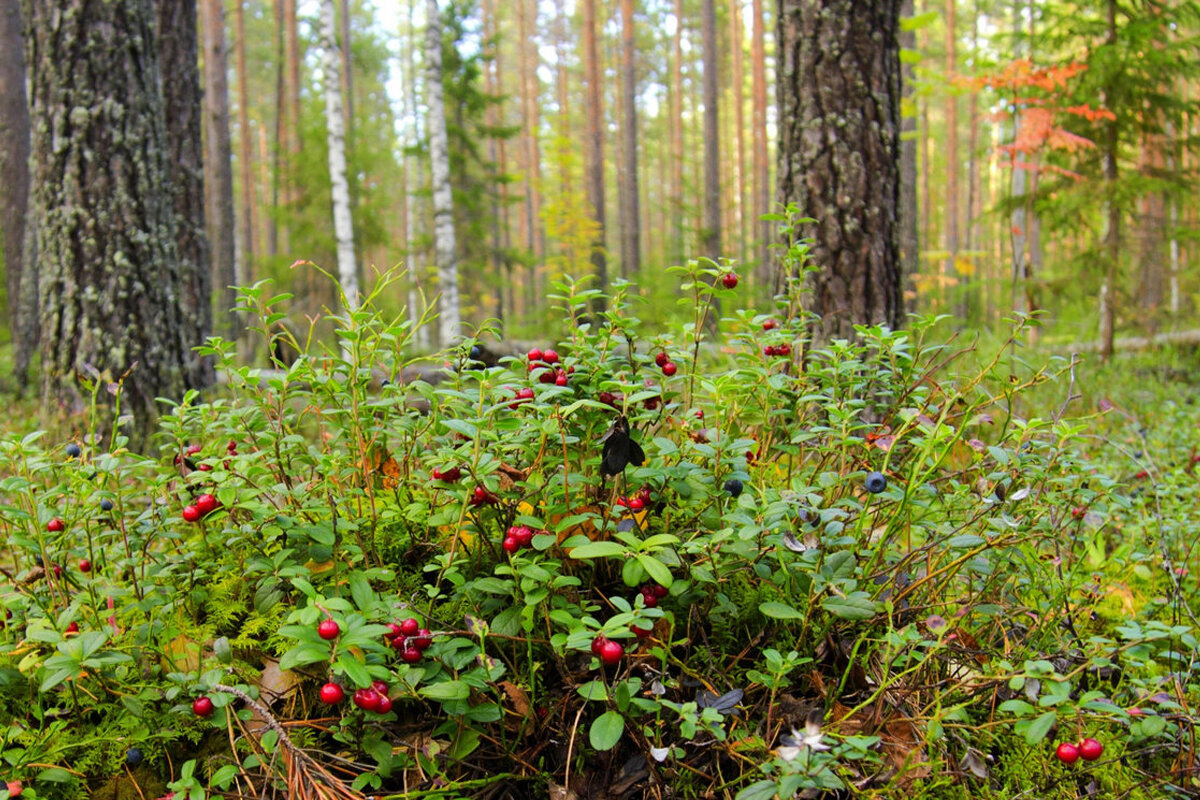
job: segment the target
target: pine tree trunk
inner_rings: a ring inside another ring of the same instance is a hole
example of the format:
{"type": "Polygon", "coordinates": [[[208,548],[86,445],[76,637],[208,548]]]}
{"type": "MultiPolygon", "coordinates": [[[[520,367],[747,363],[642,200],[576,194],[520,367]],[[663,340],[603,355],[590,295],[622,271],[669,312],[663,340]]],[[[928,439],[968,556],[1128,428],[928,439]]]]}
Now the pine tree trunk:
{"type": "Polygon", "coordinates": [[[704,226],[701,249],[703,255],[716,260],[721,254],[721,207],[719,137],[718,90],[715,0],[703,0],[702,11],[702,31],[704,114],[704,226]]]}
{"type": "Polygon", "coordinates": [[[684,221],[685,217],[683,205],[684,189],[683,183],[684,143],[683,95],[682,76],[683,53],[682,46],[684,20],[682,0],[675,0],[674,7],[675,31],[673,37],[673,54],[671,68],[670,112],[671,120],[670,152],[671,156],[671,208],[675,221],[673,232],[675,239],[675,251],[681,260],[687,249],[684,221]]]}
{"type": "Polygon", "coordinates": [[[762,219],[771,209],[772,188],[770,182],[770,163],[766,131],[767,121],[767,93],[765,59],[765,29],[763,0],[752,0],[752,16],[753,20],[751,54],[752,88],[753,207],[756,253],[758,264],[758,284],[770,288],[774,282],[769,246],[773,237],[771,223],[762,219]]]}
{"type": "Polygon", "coordinates": [[[237,271],[237,283],[251,283],[252,267],[256,251],[255,242],[255,227],[252,141],[249,120],[249,99],[246,57],[245,0],[237,0],[234,5],[235,23],[235,63],[238,97],[238,161],[241,202],[241,216],[239,228],[240,240],[240,261],[237,271]]]}
{"type": "Polygon", "coordinates": [[[811,274],[811,308],[821,317],[814,330],[815,342],[854,337],[853,324],[884,324],[898,328],[903,322],[897,207],[899,200],[899,137],[900,121],[899,0],[778,0],[778,19],[779,196],[785,202],[795,202],[803,213],[819,221],[802,232],[814,238],[811,258],[819,270],[811,274]]]}
{"type": "MultiPolygon", "coordinates": [[[[129,0],[119,4],[64,0],[53,4],[27,0],[24,5],[31,92],[32,147],[31,214],[35,224],[41,276],[41,386],[44,411],[81,412],[89,401],[79,377],[106,382],[123,380],[120,398],[122,412],[132,414],[131,444],[140,449],[147,444],[160,397],[179,398],[196,377],[191,335],[180,298],[192,280],[179,256],[171,178],[153,8],[150,0],[129,0]]],[[[103,404],[112,400],[102,388],[98,396],[103,404]]]]}
{"type": "Polygon", "coordinates": [[[731,237],[731,254],[740,261],[745,261],[746,182],[744,90],[743,46],[743,0],[731,0],[730,13],[731,67],[732,74],[731,103],[734,110],[732,117],[735,135],[736,156],[733,162],[735,173],[735,214],[734,233],[731,237]]]}
{"type": "MultiPolygon", "coordinates": [[[[945,151],[946,155],[946,198],[944,204],[944,240],[946,255],[943,273],[946,278],[945,284],[948,289],[959,276],[956,267],[959,245],[959,202],[958,179],[959,169],[958,146],[958,97],[952,86],[957,73],[957,47],[956,12],[957,0],[945,0],[945,19],[946,27],[945,50],[945,82],[947,86],[945,111],[946,117],[945,151]]],[[[946,308],[952,308],[951,304],[947,303],[946,308]]]]}
{"type": "Polygon", "coordinates": [[[536,262],[543,254],[540,232],[540,149],[538,132],[539,122],[538,100],[540,93],[537,71],[540,64],[534,25],[529,16],[528,0],[516,0],[521,55],[520,82],[522,109],[524,124],[523,134],[525,147],[526,219],[526,244],[536,262]]]}
{"type": "Polygon", "coordinates": [[[634,34],[633,0],[621,0],[622,64],[622,171],[624,178],[620,208],[621,228],[622,276],[635,276],[640,269],[640,227],[637,122],[636,96],[637,78],[635,67],[636,42],[634,34]]]}
{"type": "MultiPolygon", "coordinates": [[[[596,0],[583,0],[584,67],[586,76],[587,160],[587,195],[597,227],[596,239],[592,246],[591,260],[596,278],[596,286],[605,292],[608,287],[605,235],[606,227],[603,107],[603,95],[601,83],[601,68],[596,38],[596,0]]],[[[594,311],[601,312],[606,308],[603,298],[597,300],[594,311]]]]}
{"type": "MultiPolygon", "coordinates": [[[[917,182],[917,130],[915,113],[909,113],[901,118],[901,179],[899,212],[901,269],[905,293],[915,296],[914,280],[919,268],[918,203],[917,182]]],[[[903,99],[911,103],[914,97],[915,72],[912,63],[903,63],[902,68],[902,85],[903,99]]],[[[914,50],[916,45],[916,32],[910,29],[901,32],[900,45],[903,49],[914,50]]],[[[914,12],[914,0],[902,0],[901,15],[905,18],[912,17],[914,12]]]]}
{"type": "Polygon", "coordinates": [[[25,388],[32,353],[37,348],[36,287],[36,262],[32,253],[25,255],[29,183],[30,127],[27,100],[20,0],[0,0],[0,237],[6,280],[9,325],[14,346],[14,376],[19,387],[25,388]]]}
{"type": "Polygon", "coordinates": [[[221,335],[230,340],[235,340],[240,332],[235,311],[236,293],[232,287],[237,284],[235,230],[235,212],[232,171],[232,150],[223,0],[202,0],[201,5],[205,71],[204,112],[206,229],[209,243],[209,271],[216,289],[221,335]]]}
{"type": "Polygon", "coordinates": [[[338,280],[349,312],[356,309],[359,301],[358,278],[354,242],[353,224],[347,173],[340,76],[340,54],[337,44],[334,0],[321,0],[321,22],[326,122],[338,280]]]}
{"type": "Polygon", "coordinates": [[[440,298],[439,334],[442,348],[451,346],[461,336],[460,323],[459,294],[446,116],[443,90],[441,26],[436,0],[427,0],[426,63],[426,97],[434,211],[435,259],[438,275],[440,298]]]}
{"type": "MultiPolygon", "coordinates": [[[[167,142],[168,190],[172,193],[177,225],[177,249],[183,281],[181,304],[186,338],[193,346],[202,344],[212,330],[212,277],[206,230],[204,160],[201,131],[203,111],[199,64],[196,0],[160,0],[156,3],[158,44],[163,73],[172,77],[162,83],[167,142]]],[[[191,385],[208,385],[215,379],[211,359],[190,359],[188,380],[191,385]]]]}
{"type": "MultiPolygon", "coordinates": [[[[1111,120],[1106,123],[1105,140],[1103,149],[1105,184],[1104,234],[1105,274],[1099,297],[1100,354],[1103,361],[1110,361],[1114,351],[1116,294],[1117,277],[1119,272],[1121,211],[1117,195],[1119,143],[1119,132],[1117,120],[1111,120]]],[[[1117,41],[1117,0],[1107,0],[1107,31],[1106,44],[1114,49],[1117,41]]],[[[1111,96],[1107,90],[1104,95],[1111,96]]]]}

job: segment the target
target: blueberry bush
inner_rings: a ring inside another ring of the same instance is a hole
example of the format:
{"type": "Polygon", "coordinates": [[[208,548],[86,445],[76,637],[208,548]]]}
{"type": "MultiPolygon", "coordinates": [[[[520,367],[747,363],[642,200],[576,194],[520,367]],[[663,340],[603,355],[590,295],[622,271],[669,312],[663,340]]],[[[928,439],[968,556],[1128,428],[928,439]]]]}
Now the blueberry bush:
{"type": "Polygon", "coordinates": [[[1046,798],[1195,796],[1196,619],[1198,410],[1177,381],[1108,381],[1098,395],[1075,356],[1023,360],[1020,345],[1032,320],[1016,319],[1006,341],[960,345],[937,334],[936,320],[914,320],[907,331],[860,326],[857,339],[809,347],[798,285],[766,312],[739,310],[732,266],[700,260],[674,270],[688,321],[669,330],[646,330],[635,286],[617,283],[600,314],[595,291],[567,279],[554,292],[566,334],[488,368],[478,359],[489,329],[416,369],[415,334],[430,320],[388,319],[377,308],[387,277],[356,311],[335,318],[336,342],[298,341],[282,325],[289,303],[263,283],[241,291],[241,305],[266,347],[300,353],[275,371],[238,364],[233,343],[212,339],[201,350],[225,375],[221,391],[166,401],[154,455],[131,453],[119,433],[99,441],[95,413],[62,435],[17,432],[0,442],[0,762],[1,798],[712,797],[1046,798]]]}

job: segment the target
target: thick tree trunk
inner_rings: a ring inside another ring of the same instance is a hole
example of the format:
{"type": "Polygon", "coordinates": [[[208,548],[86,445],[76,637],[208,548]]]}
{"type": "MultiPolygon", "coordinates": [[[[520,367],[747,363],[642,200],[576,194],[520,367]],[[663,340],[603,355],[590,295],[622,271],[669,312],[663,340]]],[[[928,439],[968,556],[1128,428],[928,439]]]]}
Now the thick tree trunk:
{"type": "MultiPolygon", "coordinates": [[[[25,0],[26,50],[30,72],[33,164],[31,213],[36,225],[41,287],[41,385],[44,411],[82,411],[89,399],[79,380],[122,381],[121,411],[133,414],[132,445],[144,447],[158,410],[156,397],[179,398],[198,373],[181,298],[191,279],[179,257],[164,115],[162,77],[154,32],[154,12],[150,0],[128,0],[120,4],[62,0],[54,4],[25,0]]],[[[98,395],[104,403],[110,396],[102,388],[98,395]]]]}
{"type": "MultiPolygon", "coordinates": [[[[917,181],[917,129],[915,112],[902,116],[900,154],[901,159],[899,220],[900,228],[900,256],[904,290],[906,294],[915,297],[914,280],[919,268],[918,204],[917,181]]],[[[912,63],[903,63],[902,68],[902,88],[903,98],[911,103],[914,96],[915,72],[912,63]]],[[[902,31],[900,38],[900,47],[914,51],[916,44],[915,30],[902,31]]],[[[914,0],[901,0],[901,15],[906,18],[914,16],[914,0]]]]}
{"type": "Polygon", "coordinates": [[[233,288],[239,281],[236,270],[235,211],[232,171],[232,150],[223,0],[202,0],[201,7],[204,45],[205,83],[204,97],[206,230],[208,235],[210,258],[209,271],[216,288],[221,335],[232,341],[240,334],[237,316],[233,310],[236,303],[236,294],[233,288]]]}
{"type": "Polygon", "coordinates": [[[347,308],[351,311],[357,308],[359,291],[351,206],[346,161],[340,76],[340,53],[337,47],[334,0],[323,0],[321,7],[321,22],[324,62],[324,87],[326,114],[326,125],[338,278],[347,308]]]}
{"type": "Polygon", "coordinates": [[[440,308],[439,327],[440,343],[443,348],[451,346],[461,335],[460,324],[459,293],[448,143],[442,75],[442,48],[440,19],[436,0],[427,0],[426,63],[426,98],[434,212],[435,258],[440,292],[440,308]]]}
{"type": "Polygon", "coordinates": [[[633,0],[621,0],[622,64],[622,172],[620,212],[621,218],[621,232],[622,276],[635,276],[640,268],[640,229],[637,122],[636,97],[637,81],[635,61],[636,43],[634,33],[633,0]]]}
{"type": "Polygon", "coordinates": [[[796,203],[801,212],[818,220],[804,231],[815,240],[810,256],[819,270],[811,274],[811,307],[821,317],[813,333],[817,343],[854,335],[853,324],[884,324],[898,328],[903,322],[897,207],[899,202],[899,137],[900,121],[899,0],[778,0],[779,201],[796,203]]]}
{"type": "MultiPolygon", "coordinates": [[[[181,300],[186,340],[193,346],[201,345],[212,330],[212,277],[206,232],[204,158],[201,133],[203,109],[199,64],[196,0],[157,0],[157,35],[163,73],[171,78],[162,82],[167,139],[168,190],[172,192],[177,228],[177,249],[183,282],[181,300]]],[[[208,385],[215,379],[211,359],[190,359],[189,384],[208,385]]]]}
{"type": "Polygon", "coordinates": [[[30,128],[27,99],[21,15],[19,0],[0,0],[0,237],[6,280],[9,325],[14,345],[14,376],[19,387],[25,387],[31,354],[37,346],[36,283],[35,258],[25,253],[29,182],[30,128]]]}
{"type": "Polygon", "coordinates": [[[704,162],[705,166],[704,217],[704,229],[701,246],[702,254],[716,260],[721,255],[721,210],[722,202],[720,181],[718,90],[715,0],[703,0],[702,17],[703,80],[704,94],[704,162]]]}
{"type": "Polygon", "coordinates": [[[767,138],[767,88],[765,62],[765,29],[763,0],[752,0],[752,16],[753,20],[751,53],[752,91],[753,204],[755,223],[759,284],[768,287],[772,285],[772,265],[769,248],[772,238],[772,224],[761,217],[771,211],[770,163],[767,138]]]}
{"type": "MultiPolygon", "coordinates": [[[[606,219],[605,199],[603,97],[601,82],[601,68],[596,39],[596,0],[583,0],[583,23],[584,55],[587,90],[586,98],[587,138],[587,195],[597,227],[596,241],[592,244],[591,259],[598,289],[607,290],[608,285],[605,237],[606,219]]],[[[599,299],[593,311],[602,312],[605,307],[604,299],[599,299]]]]}

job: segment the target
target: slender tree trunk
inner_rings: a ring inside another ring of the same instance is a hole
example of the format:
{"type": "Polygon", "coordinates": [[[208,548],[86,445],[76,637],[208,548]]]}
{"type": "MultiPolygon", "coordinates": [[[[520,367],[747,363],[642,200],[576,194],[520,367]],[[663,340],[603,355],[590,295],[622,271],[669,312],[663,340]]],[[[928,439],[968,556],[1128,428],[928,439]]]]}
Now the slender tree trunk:
{"type": "MultiPolygon", "coordinates": [[[[1017,164],[1015,152],[1011,158],[1011,252],[1011,304],[1014,311],[1030,311],[1024,304],[1024,290],[1022,283],[1027,271],[1027,239],[1028,229],[1025,197],[1027,192],[1027,172],[1017,164]]],[[[1015,0],[1013,7],[1013,27],[1015,35],[1014,57],[1020,57],[1020,35],[1022,28],[1021,15],[1025,0],[1015,0]]],[[[1014,97],[1013,108],[1013,132],[1012,141],[1016,141],[1020,132],[1021,120],[1019,107],[1014,97]]]]}
{"type": "MultiPolygon", "coordinates": [[[[599,289],[606,291],[608,286],[605,236],[606,228],[604,153],[603,92],[601,82],[601,66],[597,46],[596,0],[583,0],[583,29],[586,84],[587,152],[587,188],[588,202],[597,225],[597,235],[591,251],[591,260],[599,289]]],[[[601,312],[606,308],[603,298],[596,300],[594,311],[601,312]]]]}
{"type": "MultiPolygon", "coordinates": [[[[1166,240],[1165,229],[1167,213],[1164,192],[1152,190],[1143,197],[1140,204],[1141,221],[1140,274],[1138,298],[1143,313],[1143,321],[1149,335],[1154,335],[1157,331],[1158,318],[1163,305],[1166,240]]],[[[1143,135],[1141,163],[1144,178],[1152,184],[1162,179],[1164,142],[1161,134],[1148,132],[1143,135]]]]}
{"type": "Polygon", "coordinates": [[[743,43],[744,22],[743,15],[743,0],[731,0],[730,11],[730,24],[732,81],[731,101],[734,111],[733,115],[735,135],[736,158],[734,158],[736,194],[734,235],[732,245],[733,254],[741,261],[745,260],[745,212],[746,182],[744,88],[743,43]]]}
{"type": "Polygon", "coordinates": [[[540,64],[534,22],[529,19],[528,0],[516,0],[521,58],[520,80],[521,98],[523,108],[526,181],[526,243],[535,260],[540,259],[543,253],[540,232],[540,149],[538,132],[539,124],[539,82],[537,71],[540,64]]]}
{"type": "Polygon", "coordinates": [[[779,197],[819,221],[802,232],[813,237],[812,259],[821,269],[809,275],[813,311],[821,316],[814,329],[815,342],[854,337],[854,324],[884,324],[898,328],[903,322],[897,207],[899,202],[899,139],[900,119],[899,0],[778,0],[779,197]]]}
{"type": "MultiPolygon", "coordinates": [[[[977,273],[979,261],[972,252],[978,248],[979,156],[978,91],[972,90],[969,101],[968,122],[969,126],[967,164],[968,179],[966,207],[966,216],[964,222],[965,249],[971,253],[970,260],[977,273]]],[[[966,320],[970,313],[970,302],[974,297],[970,287],[973,276],[962,275],[965,284],[958,316],[966,320]]],[[[972,57],[978,64],[979,52],[979,1],[975,0],[972,18],[972,57]]]]}
{"type": "Polygon", "coordinates": [[[634,34],[634,17],[633,0],[621,0],[622,62],[622,171],[624,176],[621,206],[622,274],[626,276],[636,275],[640,269],[640,230],[637,115],[636,101],[637,79],[635,68],[636,41],[634,34]]]}
{"type": "Polygon", "coordinates": [[[716,260],[721,255],[721,204],[719,138],[718,88],[715,0],[703,0],[702,13],[703,84],[704,92],[704,162],[705,166],[704,217],[704,230],[701,249],[704,255],[716,260]]]}
{"type": "MultiPolygon", "coordinates": [[[[900,225],[900,254],[904,294],[915,297],[914,280],[919,268],[918,206],[917,179],[917,116],[911,112],[901,117],[901,137],[900,152],[901,156],[899,221],[900,225]]],[[[911,104],[915,96],[914,91],[915,74],[913,63],[902,63],[902,90],[904,100],[911,104]]],[[[915,30],[910,29],[900,32],[900,47],[909,50],[915,50],[916,44],[915,30]]],[[[902,0],[901,15],[905,18],[912,18],[914,11],[914,0],[902,0]]]]}
{"type": "MultiPolygon", "coordinates": [[[[31,215],[35,223],[40,266],[41,376],[42,406],[46,413],[82,411],[90,400],[78,379],[121,381],[121,411],[133,415],[130,444],[139,450],[148,444],[160,397],[179,398],[195,380],[190,326],[179,301],[191,279],[179,255],[162,89],[153,7],[149,0],[129,0],[120,4],[63,0],[54,4],[25,0],[24,9],[32,127],[31,215]]],[[[113,420],[101,413],[100,424],[106,428],[113,420]]],[[[98,396],[101,403],[112,402],[103,389],[98,396]]]]}
{"type": "Polygon", "coordinates": [[[333,219],[337,257],[337,274],[348,312],[357,308],[359,289],[352,217],[345,152],[345,133],[343,129],[342,102],[340,76],[340,54],[337,47],[334,0],[321,0],[321,25],[324,75],[323,79],[325,99],[329,166],[332,188],[333,219]]]}
{"type": "MultiPolygon", "coordinates": [[[[1105,223],[1104,236],[1105,272],[1099,298],[1100,354],[1105,363],[1112,358],[1115,329],[1116,289],[1119,269],[1121,212],[1117,196],[1119,141],[1119,130],[1116,120],[1109,120],[1106,125],[1103,149],[1105,184],[1105,223]]],[[[1107,29],[1106,44],[1114,50],[1117,40],[1117,0],[1107,0],[1107,29]]],[[[1106,88],[1105,97],[1111,96],[1111,92],[1106,88]]]]}
{"type": "Polygon", "coordinates": [[[757,247],[758,273],[758,284],[769,287],[773,284],[772,269],[769,247],[773,237],[771,223],[761,218],[771,211],[772,188],[770,182],[770,163],[767,138],[767,89],[765,59],[765,28],[763,0],[752,0],[752,16],[753,20],[751,53],[752,91],[753,204],[755,239],[757,247]]]}
{"type": "Polygon", "coordinates": [[[682,0],[674,0],[675,31],[673,37],[673,51],[671,69],[670,113],[671,121],[670,148],[671,170],[671,211],[675,221],[672,232],[675,238],[674,252],[680,260],[687,251],[687,242],[685,234],[684,193],[683,181],[684,149],[683,91],[682,80],[683,51],[682,47],[684,20],[682,0]]]}
{"type": "Polygon", "coordinates": [[[341,68],[341,88],[343,99],[343,121],[344,129],[348,138],[352,138],[353,134],[354,105],[353,88],[351,5],[350,0],[339,0],[340,46],[341,68]]]}
{"type": "Polygon", "coordinates": [[[459,293],[448,143],[442,76],[442,48],[440,19],[436,0],[427,0],[426,65],[426,95],[434,210],[435,256],[441,297],[439,324],[441,347],[450,347],[460,336],[459,293]]]}
{"type": "Polygon", "coordinates": [[[282,142],[285,94],[284,59],[283,3],[279,0],[272,0],[275,25],[275,89],[273,125],[273,142],[269,152],[271,165],[270,176],[270,200],[269,204],[270,211],[267,215],[267,255],[273,258],[279,254],[279,234],[277,218],[281,200],[280,191],[283,147],[282,142]]]}
{"type": "Polygon", "coordinates": [[[28,378],[28,366],[37,343],[36,288],[36,262],[31,253],[26,258],[25,249],[29,189],[30,123],[28,111],[20,0],[0,0],[0,237],[6,280],[9,325],[14,345],[14,378],[23,391],[28,378]]]}
{"type": "MultiPolygon", "coordinates": [[[[162,82],[167,150],[168,190],[172,195],[177,228],[177,248],[183,292],[180,301],[185,338],[193,346],[201,345],[212,330],[212,277],[206,230],[204,160],[201,131],[203,108],[199,68],[199,44],[196,0],[160,0],[156,3],[158,46],[163,73],[172,77],[162,82]]],[[[215,378],[211,359],[192,358],[188,360],[187,381],[193,385],[210,385],[215,378]]]]}
{"type": "Polygon", "coordinates": [[[944,204],[945,223],[944,230],[946,257],[944,272],[947,287],[958,278],[957,262],[959,245],[959,203],[958,180],[959,167],[958,146],[958,97],[952,85],[957,73],[957,0],[945,0],[946,36],[945,40],[946,126],[945,150],[946,154],[946,198],[944,204]]]}
{"type": "Polygon", "coordinates": [[[236,279],[240,283],[250,283],[255,252],[255,222],[252,145],[249,111],[250,100],[249,96],[246,58],[245,7],[244,0],[237,0],[234,5],[235,21],[235,63],[238,91],[238,159],[241,205],[241,217],[239,226],[241,259],[236,279]]]}
{"type": "Polygon", "coordinates": [[[240,332],[237,316],[233,310],[236,304],[236,294],[233,288],[238,282],[236,267],[236,230],[232,167],[232,149],[223,0],[203,0],[201,7],[204,44],[205,88],[204,92],[206,229],[208,236],[212,282],[216,285],[221,334],[229,340],[235,340],[240,332]]]}

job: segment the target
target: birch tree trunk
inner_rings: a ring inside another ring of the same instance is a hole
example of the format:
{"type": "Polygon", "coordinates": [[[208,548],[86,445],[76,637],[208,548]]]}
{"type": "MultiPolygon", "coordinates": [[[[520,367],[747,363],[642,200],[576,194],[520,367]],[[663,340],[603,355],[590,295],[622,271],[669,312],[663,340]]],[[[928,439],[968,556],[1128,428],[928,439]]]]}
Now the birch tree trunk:
{"type": "Polygon", "coordinates": [[[324,73],[323,79],[325,96],[329,168],[332,187],[333,220],[336,245],[338,280],[349,312],[358,307],[358,277],[354,246],[353,225],[345,153],[345,135],[342,112],[341,82],[339,77],[341,56],[337,44],[334,0],[321,0],[321,27],[323,43],[324,73]]]}
{"type": "Polygon", "coordinates": [[[460,336],[460,323],[459,292],[447,128],[443,88],[441,27],[437,0],[427,0],[426,63],[426,84],[427,126],[429,138],[434,216],[435,265],[437,269],[440,297],[439,334],[441,347],[445,348],[453,344],[460,336]]]}

